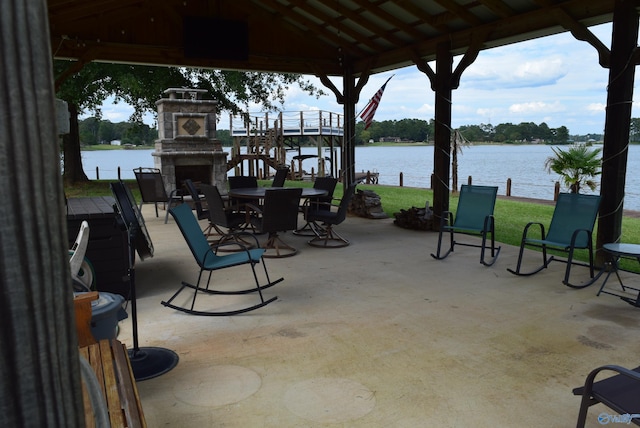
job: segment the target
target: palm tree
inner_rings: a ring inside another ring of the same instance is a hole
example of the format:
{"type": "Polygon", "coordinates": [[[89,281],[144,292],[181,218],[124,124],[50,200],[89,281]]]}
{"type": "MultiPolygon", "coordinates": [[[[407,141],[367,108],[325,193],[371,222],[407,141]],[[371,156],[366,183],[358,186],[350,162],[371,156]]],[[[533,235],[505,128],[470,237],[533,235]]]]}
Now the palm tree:
{"type": "Polygon", "coordinates": [[[545,167],[549,173],[554,172],[561,176],[565,185],[569,188],[571,193],[579,193],[581,186],[585,185],[593,190],[597,187],[597,183],[590,179],[602,173],[600,169],[602,161],[600,156],[601,148],[591,150],[584,144],[574,144],[567,151],[557,148],[552,148],[555,156],[549,156],[545,162],[545,167]]]}
{"type": "Polygon", "coordinates": [[[454,129],[452,133],[451,138],[451,145],[452,167],[452,192],[457,194],[458,188],[458,162],[457,157],[458,153],[462,153],[463,147],[467,147],[471,145],[471,144],[462,134],[458,129],[454,129]]]}

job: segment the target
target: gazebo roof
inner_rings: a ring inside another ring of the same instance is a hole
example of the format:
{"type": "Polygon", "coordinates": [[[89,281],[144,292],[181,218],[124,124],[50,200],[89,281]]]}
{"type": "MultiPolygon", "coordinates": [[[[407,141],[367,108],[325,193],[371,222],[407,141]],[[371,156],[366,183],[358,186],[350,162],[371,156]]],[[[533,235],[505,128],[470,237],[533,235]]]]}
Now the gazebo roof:
{"type": "Polygon", "coordinates": [[[190,0],[95,0],[48,0],[52,50],[56,58],[74,58],[82,62],[99,61],[190,66],[325,75],[343,75],[345,63],[350,64],[354,75],[374,73],[411,65],[416,58],[433,60],[439,43],[450,42],[453,54],[462,54],[470,47],[485,49],[571,30],[584,36],[584,27],[612,20],[614,0],[333,0],[240,0],[234,1],[190,0]]]}

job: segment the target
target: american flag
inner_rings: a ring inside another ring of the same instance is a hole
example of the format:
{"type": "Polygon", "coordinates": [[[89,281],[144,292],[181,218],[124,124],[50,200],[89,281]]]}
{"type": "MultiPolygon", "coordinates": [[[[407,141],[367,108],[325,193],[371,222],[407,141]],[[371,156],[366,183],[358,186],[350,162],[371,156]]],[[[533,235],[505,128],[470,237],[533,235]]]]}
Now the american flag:
{"type": "Polygon", "coordinates": [[[363,110],[360,115],[365,123],[365,131],[372,124],[374,116],[379,104],[385,89],[387,82],[394,76],[392,75],[382,86],[375,94],[368,103],[363,110]]]}

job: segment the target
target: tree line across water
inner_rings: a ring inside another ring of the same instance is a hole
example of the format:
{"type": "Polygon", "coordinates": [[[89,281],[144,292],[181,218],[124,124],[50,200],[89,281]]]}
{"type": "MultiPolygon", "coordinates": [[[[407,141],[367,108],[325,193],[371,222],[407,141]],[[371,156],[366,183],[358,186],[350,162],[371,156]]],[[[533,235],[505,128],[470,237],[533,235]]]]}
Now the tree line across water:
{"type": "MultiPolygon", "coordinates": [[[[503,143],[528,143],[539,142],[549,144],[564,144],[576,142],[602,141],[604,135],[595,133],[580,135],[571,135],[567,127],[551,128],[545,123],[524,122],[519,124],[506,123],[497,125],[486,124],[461,126],[457,129],[467,141],[478,143],[486,142],[503,143]]],[[[156,129],[140,122],[124,122],[114,123],[108,120],[100,120],[94,117],[78,121],[81,145],[109,144],[112,140],[119,140],[122,145],[130,144],[137,146],[153,145],[158,135],[156,129]]],[[[434,120],[402,119],[375,122],[365,131],[363,121],[356,124],[356,144],[364,144],[372,142],[432,142],[434,134],[434,120]]],[[[640,118],[631,119],[630,142],[640,142],[640,118]]],[[[228,130],[217,129],[217,137],[224,146],[232,146],[232,138],[228,130]]]]}

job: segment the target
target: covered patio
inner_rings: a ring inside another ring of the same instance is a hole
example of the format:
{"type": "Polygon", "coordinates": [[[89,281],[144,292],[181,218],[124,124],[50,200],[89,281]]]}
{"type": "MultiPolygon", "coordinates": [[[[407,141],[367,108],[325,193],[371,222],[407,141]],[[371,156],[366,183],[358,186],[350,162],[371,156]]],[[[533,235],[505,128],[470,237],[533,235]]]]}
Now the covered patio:
{"type": "MultiPolygon", "coordinates": [[[[151,204],[143,208],[156,256],[137,264],[139,345],[170,348],[181,357],[178,366],[164,375],[137,383],[148,426],[241,426],[386,426],[405,427],[428,426],[537,426],[562,427],[575,425],[580,399],[570,391],[583,383],[587,373],[600,364],[638,365],[640,322],[637,309],[610,295],[595,297],[601,282],[577,291],[561,284],[565,266],[558,262],[531,278],[516,277],[505,270],[515,265],[518,248],[505,245],[495,266],[487,268],[477,262],[479,249],[460,247],[443,262],[429,256],[436,248],[437,233],[401,229],[391,219],[373,220],[350,216],[339,228],[353,243],[344,249],[326,250],[307,246],[305,238],[287,234],[287,241],[301,250],[296,257],[266,260],[273,277],[285,276],[283,282],[265,292],[268,298],[277,294],[278,300],[265,308],[235,317],[201,317],[187,315],[162,306],[159,302],[172,294],[182,280],[194,281],[198,269],[175,223],[154,217],[151,204]]],[[[214,272],[215,283],[240,286],[252,283],[249,269],[237,268],[214,272]]],[[[119,339],[131,346],[131,321],[121,321],[119,339]]],[[[597,416],[607,408],[594,406],[589,413],[587,426],[598,427],[597,416]]],[[[201,295],[197,302],[219,305],[227,301],[201,295]]],[[[576,268],[576,273],[586,273],[586,268],[576,268]]]]}
{"type": "MultiPolygon", "coordinates": [[[[570,394],[590,369],[603,363],[638,364],[638,318],[634,308],[609,297],[595,297],[595,289],[569,290],[560,283],[560,265],[532,278],[514,278],[503,269],[513,265],[515,249],[505,247],[496,265],[488,270],[460,251],[442,263],[430,259],[435,237],[356,219],[345,222],[343,230],[353,245],[324,253],[308,249],[295,258],[270,262],[273,274],[285,276],[285,283],[273,289],[281,298],[263,311],[241,317],[204,319],[174,313],[158,305],[186,276],[197,274],[193,260],[172,225],[160,225],[147,215],[158,256],[139,266],[140,326],[143,345],[155,344],[177,350],[182,360],[172,372],[139,385],[150,426],[315,426],[333,424],[372,426],[565,426],[575,420],[578,400],[570,394]],[[248,379],[240,387],[217,387],[225,379],[248,379]],[[207,401],[213,392],[234,390],[217,401],[207,401]]],[[[2,209],[2,293],[3,297],[2,414],[9,426],[84,426],[78,352],[71,295],[63,191],[55,110],[52,58],[70,58],[76,61],[59,80],[70,76],[90,60],[316,74],[344,106],[346,143],[342,153],[346,177],[354,174],[355,104],[370,75],[414,63],[426,75],[434,91],[436,131],[434,209],[436,217],[448,208],[450,129],[453,94],[465,69],[483,49],[565,31],[591,44],[610,73],[606,119],[599,243],[616,241],[620,234],[634,73],[637,62],[638,0],[483,0],[336,2],[334,8],[317,1],[242,1],[238,2],[110,0],[100,2],[4,0],[0,29],[2,56],[0,76],[7,102],[0,105],[3,181],[10,183],[2,209]],[[218,52],[197,52],[202,45],[185,34],[193,18],[206,18],[204,29],[231,22],[248,30],[224,41],[251,38],[242,58],[218,52]],[[613,21],[612,47],[603,46],[588,30],[589,25],[613,21]],[[343,79],[339,89],[330,81],[332,75],[343,79]],[[454,70],[453,55],[463,56],[454,70]]]]}

